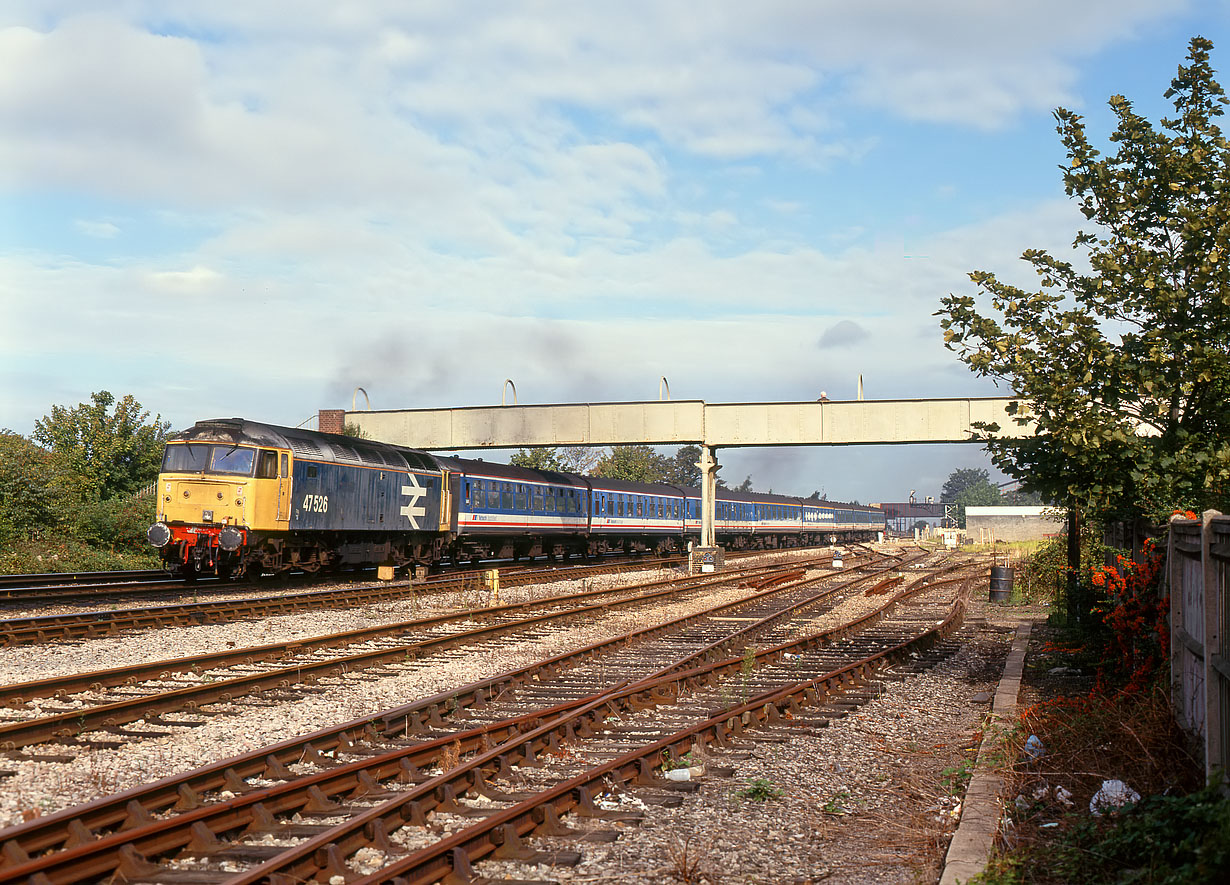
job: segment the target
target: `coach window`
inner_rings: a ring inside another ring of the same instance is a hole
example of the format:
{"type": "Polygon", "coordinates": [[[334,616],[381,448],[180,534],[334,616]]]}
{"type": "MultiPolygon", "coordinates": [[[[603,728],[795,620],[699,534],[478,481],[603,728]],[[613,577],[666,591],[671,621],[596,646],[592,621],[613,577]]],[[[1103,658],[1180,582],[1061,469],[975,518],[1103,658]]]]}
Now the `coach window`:
{"type": "Polygon", "coordinates": [[[545,498],[545,504],[547,512],[555,512],[556,508],[556,502],[554,490],[550,489],[546,489],[544,494],[545,498]]]}
{"type": "Polygon", "coordinates": [[[500,508],[506,510],[512,510],[512,491],[509,483],[500,483],[501,490],[500,495],[500,508]]]}
{"type": "Polygon", "coordinates": [[[256,478],[277,478],[277,452],[269,450],[261,450],[256,473],[256,478]]]}

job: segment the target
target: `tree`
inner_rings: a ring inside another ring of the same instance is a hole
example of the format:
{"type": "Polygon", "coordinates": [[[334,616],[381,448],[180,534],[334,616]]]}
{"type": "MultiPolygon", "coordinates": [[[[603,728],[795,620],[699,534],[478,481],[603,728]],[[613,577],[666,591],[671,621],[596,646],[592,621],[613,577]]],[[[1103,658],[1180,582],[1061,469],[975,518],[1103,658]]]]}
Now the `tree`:
{"type": "Polygon", "coordinates": [[[945,483],[940,493],[940,501],[950,503],[955,502],[962,492],[971,487],[984,485],[991,486],[989,473],[986,469],[974,468],[958,468],[951,473],[945,483]]]}
{"type": "Polygon", "coordinates": [[[696,488],[700,487],[701,475],[699,464],[701,449],[696,445],[685,445],[678,448],[674,456],[668,460],[668,471],[664,481],[670,484],[683,487],[696,488]]]}
{"type": "Polygon", "coordinates": [[[555,447],[545,447],[528,450],[522,448],[509,459],[511,465],[537,470],[557,471],[562,469],[555,447]]]}
{"type": "Polygon", "coordinates": [[[753,491],[753,485],[751,476],[747,475],[742,483],[734,488],[735,491],[744,492],[749,492],[753,491]]]}
{"type": "Polygon", "coordinates": [[[946,343],[976,374],[1006,381],[1019,399],[1014,413],[1022,424],[1025,412],[1038,423],[1036,435],[1019,441],[986,439],[995,466],[1045,497],[1107,518],[1164,517],[1175,508],[1201,510],[1225,499],[1230,488],[1230,166],[1230,149],[1217,123],[1227,101],[1209,63],[1211,42],[1197,36],[1165,97],[1172,99],[1178,116],[1162,119],[1160,132],[1118,94],[1108,101],[1119,123],[1110,139],[1118,148],[1106,158],[1090,143],[1081,117],[1061,107],[1054,115],[1069,162],[1062,168],[1065,189],[1093,228],[1075,234],[1073,263],[1032,248],[1022,255],[1040,278],[1041,288],[1032,292],[1010,285],[985,270],[969,274],[981,293],[988,294],[999,319],[980,311],[971,296],[948,295],[939,313],[946,343]]]}
{"type": "Polygon", "coordinates": [[[589,475],[598,463],[601,457],[601,451],[598,447],[579,445],[581,446],[565,446],[556,450],[556,455],[559,461],[561,470],[576,474],[589,475]]]}
{"type": "Polygon", "coordinates": [[[74,499],[72,484],[57,466],[51,454],[22,436],[6,429],[0,431],[0,542],[31,538],[56,525],[70,508],[63,503],[74,499]]]}
{"type": "Polygon", "coordinates": [[[101,500],[132,493],[157,479],[162,452],[170,425],[158,416],[148,423],[149,413],[129,394],[117,402],[110,392],[101,391],[91,395],[92,402],[71,409],[53,405],[51,414],[36,422],[33,439],[51,451],[58,464],[81,479],[83,494],[88,499],[101,500]]]}
{"type": "Polygon", "coordinates": [[[647,445],[612,446],[610,452],[595,467],[592,475],[636,482],[652,483],[663,482],[668,472],[668,461],[647,445]]]}
{"type": "Polygon", "coordinates": [[[1001,503],[1001,496],[997,487],[991,483],[987,469],[963,468],[952,471],[941,492],[941,502],[958,504],[958,528],[966,528],[966,506],[991,506],[1001,503]]]}

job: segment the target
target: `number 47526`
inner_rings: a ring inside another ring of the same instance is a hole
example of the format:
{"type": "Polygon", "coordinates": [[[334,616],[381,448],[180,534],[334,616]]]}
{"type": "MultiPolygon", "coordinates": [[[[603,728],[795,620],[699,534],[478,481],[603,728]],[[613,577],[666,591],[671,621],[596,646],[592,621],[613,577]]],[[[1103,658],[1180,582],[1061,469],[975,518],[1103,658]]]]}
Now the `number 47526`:
{"type": "Polygon", "coordinates": [[[309,494],[304,497],[302,508],[305,512],[327,513],[328,509],[328,496],[309,494]]]}

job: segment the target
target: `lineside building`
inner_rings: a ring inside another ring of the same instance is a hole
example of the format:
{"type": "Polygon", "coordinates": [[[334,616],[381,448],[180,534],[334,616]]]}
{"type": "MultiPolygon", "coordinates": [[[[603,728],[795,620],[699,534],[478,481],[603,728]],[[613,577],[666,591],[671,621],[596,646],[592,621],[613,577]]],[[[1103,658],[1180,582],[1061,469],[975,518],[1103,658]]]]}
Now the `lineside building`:
{"type": "Polygon", "coordinates": [[[966,506],[966,538],[972,543],[991,543],[998,541],[1042,540],[1065,533],[1065,516],[1062,511],[1047,506],[966,506]]]}

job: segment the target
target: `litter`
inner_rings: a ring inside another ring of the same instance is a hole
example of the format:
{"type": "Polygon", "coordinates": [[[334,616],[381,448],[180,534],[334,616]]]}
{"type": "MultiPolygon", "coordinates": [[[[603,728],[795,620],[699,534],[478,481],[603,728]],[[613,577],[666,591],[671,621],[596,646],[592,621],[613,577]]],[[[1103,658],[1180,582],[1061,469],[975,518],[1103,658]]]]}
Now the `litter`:
{"type": "Polygon", "coordinates": [[[1043,742],[1037,735],[1031,734],[1027,739],[1024,745],[1024,754],[1030,759],[1035,761],[1041,758],[1045,753],[1043,742]]]}
{"type": "Polygon", "coordinates": [[[1091,814],[1101,817],[1103,813],[1114,811],[1128,804],[1139,802],[1141,798],[1140,794],[1119,779],[1104,780],[1101,787],[1091,800],[1089,807],[1091,814]]]}

